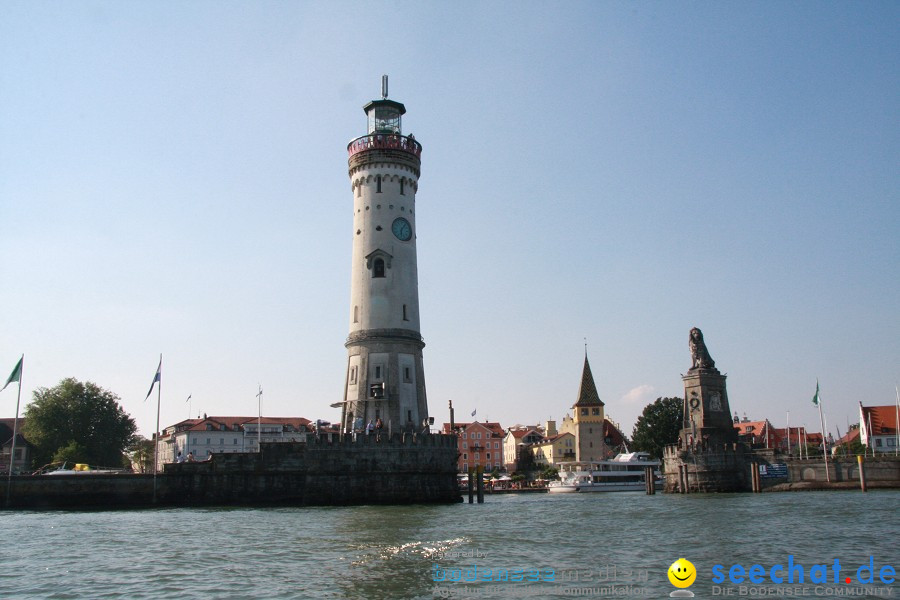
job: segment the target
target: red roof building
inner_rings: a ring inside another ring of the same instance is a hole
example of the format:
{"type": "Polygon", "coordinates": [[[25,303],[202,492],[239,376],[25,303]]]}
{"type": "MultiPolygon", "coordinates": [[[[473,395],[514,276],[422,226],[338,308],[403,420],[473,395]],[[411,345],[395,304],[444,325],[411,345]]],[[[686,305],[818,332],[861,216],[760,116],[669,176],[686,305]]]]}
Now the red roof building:
{"type": "Polygon", "coordinates": [[[312,431],[311,423],[308,419],[297,417],[289,417],[205,416],[201,419],[188,419],[168,427],[160,434],[158,448],[158,458],[161,464],[175,462],[182,460],[204,460],[215,453],[257,452],[259,442],[307,442],[306,436],[312,431]]]}
{"type": "MultiPolygon", "coordinates": [[[[503,455],[503,445],[504,431],[498,422],[476,422],[467,423],[455,423],[454,428],[458,436],[458,469],[459,473],[465,473],[480,466],[487,472],[502,468],[504,464],[503,455]]],[[[450,423],[443,423],[443,433],[447,434],[451,433],[450,423]]]]}
{"type": "Polygon", "coordinates": [[[898,411],[896,405],[864,407],[860,401],[859,405],[860,415],[860,441],[875,453],[896,454],[900,449],[900,439],[898,439],[898,411]]]}

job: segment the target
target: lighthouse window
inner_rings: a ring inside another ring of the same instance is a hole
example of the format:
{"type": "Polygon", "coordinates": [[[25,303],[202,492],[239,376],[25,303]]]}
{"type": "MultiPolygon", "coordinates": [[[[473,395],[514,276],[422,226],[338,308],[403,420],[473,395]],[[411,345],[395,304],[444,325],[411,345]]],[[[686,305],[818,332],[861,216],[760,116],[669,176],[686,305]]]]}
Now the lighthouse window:
{"type": "Polygon", "coordinates": [[[407,305],[404,304],[402,307],[403,316],[403,320],[408,322],[407,305]]]}
{"type": "Polygon", "coordinates": [[[405,195],[404,192],[404,181],[402,178],[400,181],[400,193],[401,195],[405,195]]]}
{"type": "Polygon", "coordinates": [[[411,382],[410,368],[405,366],[404,371],[404,381],[407,382],[411,382]]]}
{"type": "Polygon", "coordinates": [[[385,264],[383,259],[378,258],[374,261],[373,268],[373,278],[385,278],[385,264]]]}
{"type": "Polygon", "coordinates": [[[375,192],[380,193],[382,192],[381,186],[382,182],[382,178],[380,175],[376,177],[377,188],[375,192]]]}
{"type": "Polygon", "coordinates": [[[354,306],[354,313],[353,322],[358,324],[359,320],[359,308],[358,306],[354,306]]]}

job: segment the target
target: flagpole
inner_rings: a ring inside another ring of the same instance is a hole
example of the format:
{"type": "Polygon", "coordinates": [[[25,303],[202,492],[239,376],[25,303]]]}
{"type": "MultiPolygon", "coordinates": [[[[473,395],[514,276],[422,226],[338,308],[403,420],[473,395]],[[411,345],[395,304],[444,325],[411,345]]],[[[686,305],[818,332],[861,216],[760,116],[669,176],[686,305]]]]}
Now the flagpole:
{"type": "Polygon", "coordinates": [[[825,423],[821,403],[821,399],[819,398],[818,383],[817,381],[817,388],[816,397],[818,401],[817,404],[819,410],[822,429],[823,447],[823,455],[825,466],[826,481],[830,483],[830,477],[828,465],[827,448],[826,434],[825,423]]]}
{"type": "Polygon", "coordinates": [[[161,375],[162,353],[160,355],[160,361],[158,370],[159,378],[157,389],[158,389],[158,398],[157,411],[156,428],[154,452],[154,465],[153,502],[156,503],[157,499],[157,483],[158,461],[159,458],[158,451],[160,415],[161,397],[161,375]]]}
{"type": "Polygon", "coordinates": [[[259,388],[259,391],[257,395],[258,401],[258,452],[261,452],[261,405],[262,391],[261,384],[258,384],[259,388]]]}
{"type": "Polygon", "coordinates": [[[789,416],[790,414],[788,410],[787,413],[787,436],[788,444],[787,453],[790,458],[791,455],[791,440],[789,420],[789,416]]]}
{"type": "Polygon", "coordinates": [[[22,374],[24,367],[24,353],[19,361],[18,370],[18,383],[17,402],[12,441],[10,453],[10,460],[7,489],[6,505],[9,507],[11,490],[11,481],[13,466],[17,433],[18,418],[20,406],[21,392],[22,374]]]}

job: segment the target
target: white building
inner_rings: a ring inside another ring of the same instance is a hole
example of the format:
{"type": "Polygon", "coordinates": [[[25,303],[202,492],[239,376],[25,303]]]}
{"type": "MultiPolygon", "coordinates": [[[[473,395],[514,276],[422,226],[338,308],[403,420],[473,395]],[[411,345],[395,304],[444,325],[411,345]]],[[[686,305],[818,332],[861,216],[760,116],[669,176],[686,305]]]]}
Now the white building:
{"type": "Polygon", "coordinates": [[[186,420],[166,428],[160,435],[158,449],[159,465],[176,462],[179,452],[186,460],[189,454],[195,460],[205,460],[214,453],[256,452],[259,448],[258,442],[307,442],[307,436],[312,434],[311,422],[307,419],[296,417],[208,417],[186,420]]]}

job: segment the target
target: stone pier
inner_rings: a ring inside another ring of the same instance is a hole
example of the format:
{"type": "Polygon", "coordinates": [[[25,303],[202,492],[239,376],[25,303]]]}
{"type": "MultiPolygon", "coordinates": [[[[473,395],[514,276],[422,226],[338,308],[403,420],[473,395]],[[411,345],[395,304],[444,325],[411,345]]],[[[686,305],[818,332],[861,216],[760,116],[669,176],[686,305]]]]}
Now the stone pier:
{"type": "Polygon", "coordinates": [[[316,505],[451,503],[461,501],[456,478],[457,438],[451,435],[396,433],[389,440],[387,435],[346,435],[333,442],[318,438],[309,443],[263,443],[259,453],[214,454],[209,461],[166,465],[157,476],[139,474],[91,474],[12,476],[7,505],[7,481],[4,477],[0,489],[3,506],[20,509],[79,508],[126,508],[160,506],[269,505],[309,506],[316,505]]]}

